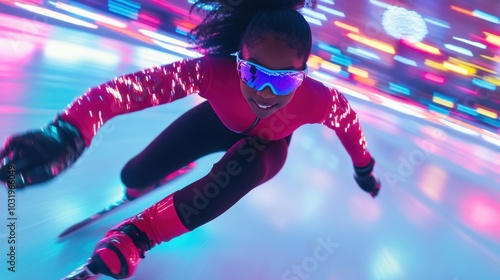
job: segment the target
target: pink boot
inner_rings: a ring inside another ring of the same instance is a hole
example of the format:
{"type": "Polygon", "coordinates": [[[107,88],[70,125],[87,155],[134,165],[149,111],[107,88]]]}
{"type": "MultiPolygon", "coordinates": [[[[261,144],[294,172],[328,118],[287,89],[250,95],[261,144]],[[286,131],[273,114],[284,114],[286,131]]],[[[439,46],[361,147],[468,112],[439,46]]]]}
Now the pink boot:
{"type": "Polygon", "coordinates": [[[166,242],[189,231],[183,224],[178,216],[174,206],[172,194],[152,206],[141,213],[124,221],[109,231],[104,238],[99,241],[89,262],[88,267],[93,273],[98,274],[98,273],[120,279],[128,278],[134,274],[140,259],[145,257],[144,253],[162,242],[166,242]]]}

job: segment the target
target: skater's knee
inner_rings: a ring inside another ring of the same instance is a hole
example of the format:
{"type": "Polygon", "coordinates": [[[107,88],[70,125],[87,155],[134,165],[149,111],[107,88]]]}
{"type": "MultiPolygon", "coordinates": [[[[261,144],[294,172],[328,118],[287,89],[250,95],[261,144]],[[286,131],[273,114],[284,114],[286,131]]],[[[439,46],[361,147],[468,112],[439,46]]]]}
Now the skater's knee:
{"type": "Polygon", "coordinates": [[[229,169],[250,175],[260,182],[276,175],[281,169],[286,161],[288,146],[288,142],[284,139],[268,142],[262,140],[257,138],[249,138],[240,144],[236,155],[230,166],[231,161],[221,162],[215,165],[213,171],[219,170],[224,168],[229,169]],[[261,140],[261,144],[257,142],[261,140]]]}
{"type": "Polygon", "coordinates": [[[262,174],[261,183],[268,180],[278,174],[284,165],[286,161],[288,148],[288,142],[284,139],[270,142],[267,148],[267,152],[262,153],[259,159],[257,164],[260,168],[259,172],[262,174]]]}
{"type": "Polygon", "coordinates": [[[137,166],[131,161],[130,161],[122,168],[120,176],[122,182],[127,188],[140,189],[148,187],[148,186],[145,181],[144,174],[141,177],[141,172],[137,166]]]}

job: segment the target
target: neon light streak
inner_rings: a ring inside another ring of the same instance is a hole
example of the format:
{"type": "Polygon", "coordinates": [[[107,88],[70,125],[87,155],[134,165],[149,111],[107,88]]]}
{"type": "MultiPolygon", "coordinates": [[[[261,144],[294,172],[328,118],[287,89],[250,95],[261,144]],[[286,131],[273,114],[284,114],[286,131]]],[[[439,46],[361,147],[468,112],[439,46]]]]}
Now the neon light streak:
{"type": "Polygon", "coordinates": [[[481,43],[465,39],[457,37],[453,37],[453,39],[454,39],[461,42],[477,47],[482,49],[486,49],[486,45],[485,45],[481,43]]]}
{"type": "Polygon", "coordinates": [[[358,28],[339,21],[334,21],[334,25],[336,25],[336,26],[355,33],[360,33],[358,28]]]}
{"type": "Polygon", "coordinates": [[[445,78],[440,76],[435,75],[431,73],[425,73],[424,76],[424,78],[437,83],[442,84],[445,82],[445,78]]]}
{"type": "Polygon", "coordinates": [[[473,54],[470,50],[454,45],[450,44],[445,44],[444,46],[448,49],[459,53],[464,55],[471,56],[472,58],[473,54]]]}
{"type": "Polygon", "coordinates": [[[363,36],[356,34],[350,33],[346,36],[353,40],[361,43],[374,48],[391,54],[395,54],[395,52],[394,48],[390,45],[386,43],[368,38],[368,37],[363,36]]]}

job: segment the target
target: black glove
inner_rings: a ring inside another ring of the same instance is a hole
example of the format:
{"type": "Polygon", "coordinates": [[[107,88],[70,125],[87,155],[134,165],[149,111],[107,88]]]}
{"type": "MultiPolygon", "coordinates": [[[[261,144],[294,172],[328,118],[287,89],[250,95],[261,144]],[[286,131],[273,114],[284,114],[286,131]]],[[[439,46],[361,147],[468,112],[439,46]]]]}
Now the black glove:
{"type": "Polygon", "coordinates": [[[369,193],[372,197],[376,197],[381,187],[381,183],[372,172],[375,164],[374,158],[372,160],[367,166],[363,167],[358,167],[354,166],[355,173],[354,178],[357,183],[360,187],[360,188],[369,193]]]}
{"type": "Polygon", "coordinates": [[[25,186],[44,182],[49,180],[56,176],[66,169],[76,161],[83,152],[85,148],[85,143],[79,131],[73,126],[59,118],[43,128],[18,135],[14,135],[7,138],[2,149],[0,151],[0,180],[7,184],[9,173],[9,165],[15,166],[15,178],[14,180],[16,188],[21,188],[25,186]]]}

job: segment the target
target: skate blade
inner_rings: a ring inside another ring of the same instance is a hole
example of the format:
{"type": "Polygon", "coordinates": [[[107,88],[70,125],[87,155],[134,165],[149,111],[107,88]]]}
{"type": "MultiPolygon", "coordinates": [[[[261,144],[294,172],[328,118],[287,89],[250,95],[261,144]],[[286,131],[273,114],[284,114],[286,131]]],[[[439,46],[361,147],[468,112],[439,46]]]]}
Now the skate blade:
{"type": "Polygon", "coordinates": [[[98,279],[101,275],[95,275],[92,273],[90,271],[87,267],[87,263],[76,269],[67,276],[61,280],[94,280],[98,279]]]}
{"type": "MultiPolygon", "coordinates": [[[[130,202],[126,197],[126,196],[119,201],[107,206],[102,210],[95,214],[75,224],[68,228],[59,235],[58,238],[61,239],[66,236],[81,229],[82,228],[98,220],[99,220],[118,209],[122,206],[130,202]]],[[[170,174],[155,186],[155,189],[164,185],[174,180],[184,174],[195,168],[196,164],[195,162],[191,162],[186,166],[170,174]]],[[[141,196],[132,199],[135,200],[141,196]]],[[[145,193],[140,196],[145,195],[145,193]]],[[[146,193],[153,191],[153,190],[146,193]]]]}
{"type": "Polygon", "coordinates": [[[127,199],[123,198],[122,199],[114,203],[107,206],[102,210],[78,223],[73,225],[67,229],[57,237],[62,238],[98,220],[103,218],[116,210],[129,202],[127,199]]]}

